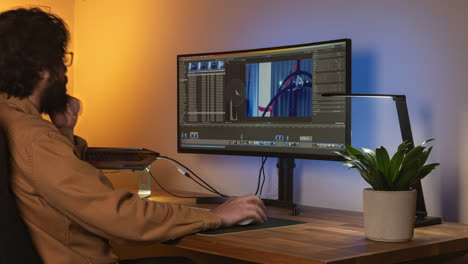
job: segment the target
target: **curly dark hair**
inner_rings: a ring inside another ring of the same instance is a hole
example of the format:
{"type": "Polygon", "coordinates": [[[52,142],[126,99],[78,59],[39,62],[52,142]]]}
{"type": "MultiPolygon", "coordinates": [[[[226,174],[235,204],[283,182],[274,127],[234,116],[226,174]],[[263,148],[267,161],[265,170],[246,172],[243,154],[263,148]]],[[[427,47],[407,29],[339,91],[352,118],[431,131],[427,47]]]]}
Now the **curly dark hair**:
{"type": "Polygon", "coordinates": [[[40,80],[39,72],[44,69],[48,69],[54,74],[59,66],[63,65],[63,60],[69,39],[69,33],[67,26],[63,20],[55,15],[47,13],[37,8],[28,9],[20,8],[19,9],[11,10],[0,13],[0,92],[6,93],[9,98],[11,96],[21,98],[25,98],[32,94],[34,88],[38,80],[40,80]]]}

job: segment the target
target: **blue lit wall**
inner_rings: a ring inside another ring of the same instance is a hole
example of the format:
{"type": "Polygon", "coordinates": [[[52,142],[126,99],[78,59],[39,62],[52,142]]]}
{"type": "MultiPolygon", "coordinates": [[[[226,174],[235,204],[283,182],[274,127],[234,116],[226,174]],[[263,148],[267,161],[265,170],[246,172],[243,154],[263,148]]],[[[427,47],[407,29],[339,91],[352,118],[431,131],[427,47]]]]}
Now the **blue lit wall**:
{"type": "MultiPolygon", "coordinates": [[[[105,54],[110,67],[119,67],[119,60],[128,49],[132,57],[124,62],[130,74],[109,75],[107,81],[116,79],[110,90],[135,91],[133,96],[125,98],[125,102],[135,106],[138,116],[107,124],[105,130],[95,131],[83,129],[82,133],[96,145],[136,145],[151,148],[184,161],[221,191],[235,195],[254,193],[260,159],[253,157],[237,157],[182,154],[176,154],[176,54],[234,50],[313,42],[341,38],[351,38],[353,42],[353,93],[375,93],[404,94],[408,96],[409,111],[416,143],[435,137],[434,150],[431,160],[443,164],[424,181],[427,207],[431,215],[442,215],[447,220],[457,220],[468,222],[468,182],[468,161],[465,157],[468,141],[464,136],[468,134],[467,107],[465,101],[468,96],[466,85],[468,55],[465,28],[468,23],[468,1],[425,1],[328,0],[318,1],[251,0],[231,1],[208,0],[200,1],[117,1],[104,0],[95,2],[76,1],[76,48],[85,50],[91,44],[84,41],[93,38],[93,45],[114,45],[117,54],[105,54]],[[87,32],[97,25],[104,32],[114,30],[120,39],[130,39],[135,41],[124,47],[117,42],[87,32]],[[124,127],[123,123],[135,128],[119,138],[105,136],[124,127]],[[104,13],[121,18],[110,23],[98,17],[104,13]],[[133,83],[126,80],[133,76],[139,76],[133,83]]],[[[357,173],[346,169],[337,162],[304,160],[298,160],[296,172],[296,201],[301,204],[356,210],[362,210],[362,190],[366,185],[357,173]]],[[[384,144],[394,151],[401,139],[393,102],[364,99],[354,99],[352,122],[353,145],[373,148],[384,144]]],[[[152,170],[169,186],[194,190],[200,190],[175,172],[173,168],[165,164],[156,164],[152,170]]],[[[85,80],[94,73],[85,70],[99,54],[86,50],[79,65],[77,60],[75,79],[85,80]]],[[[266,192],[274,194],[276,186],[275,159],[268,162],[266,192]]],[[[92,82],[75,82],[75,90],[85,96],[92,82]]],[[[82,126],[104,121],[88,116],[84,118],[82,126]]],[[[89,107],[97,107],[98,102],[89,97],[89,107]]],[[[100,113],[113,114],[111,110],[99,109],[100,113]]]]}

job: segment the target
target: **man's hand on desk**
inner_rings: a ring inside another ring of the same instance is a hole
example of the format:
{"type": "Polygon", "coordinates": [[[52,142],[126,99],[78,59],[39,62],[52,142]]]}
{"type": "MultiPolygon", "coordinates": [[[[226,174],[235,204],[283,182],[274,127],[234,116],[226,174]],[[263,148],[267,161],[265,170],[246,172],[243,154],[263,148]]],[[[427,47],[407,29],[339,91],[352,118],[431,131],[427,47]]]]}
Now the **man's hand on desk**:
{"type": "Polygon", "coordinates": [[[245,196],[232,198],[227,201],[221,205],[213,209],[211,211],[221,217],[222,222],[222,226],[231,226],[242,221],[246,219],[255,219],[255,222],[263,223],[267,220],[266,211],[265,213],[266,208],[262,200],[256,196],[252,195],[245,196]]]}

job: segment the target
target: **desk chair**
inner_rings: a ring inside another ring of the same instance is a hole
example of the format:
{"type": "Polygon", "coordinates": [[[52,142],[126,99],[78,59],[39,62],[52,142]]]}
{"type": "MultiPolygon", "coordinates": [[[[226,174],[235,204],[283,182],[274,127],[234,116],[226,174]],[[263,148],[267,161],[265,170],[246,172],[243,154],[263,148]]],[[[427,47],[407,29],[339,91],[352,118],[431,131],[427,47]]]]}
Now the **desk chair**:
{"type": "Polygon", "coordinates": [[[43,263],[32,242],[28,229],[21,217],[16,203],[16,199],[11,189],[10,170],[10,155],[8,147],[8,142],[4,131],[0,128],[0,212],[0,263],[31,264],[41,264],[43,263]]]}

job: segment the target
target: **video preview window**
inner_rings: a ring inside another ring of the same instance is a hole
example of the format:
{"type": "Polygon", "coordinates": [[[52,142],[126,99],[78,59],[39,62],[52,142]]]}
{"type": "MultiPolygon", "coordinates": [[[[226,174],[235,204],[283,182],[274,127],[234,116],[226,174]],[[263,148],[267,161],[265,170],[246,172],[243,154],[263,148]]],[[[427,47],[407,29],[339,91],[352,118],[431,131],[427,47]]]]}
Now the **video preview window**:
{"type": "Polygon", "coordinates": [[[308,117],[312,116],[312,59],[303,59],[299,60],[295,60],[255,63],[246,64],[246,79],[247,117],[308,117]]]}

